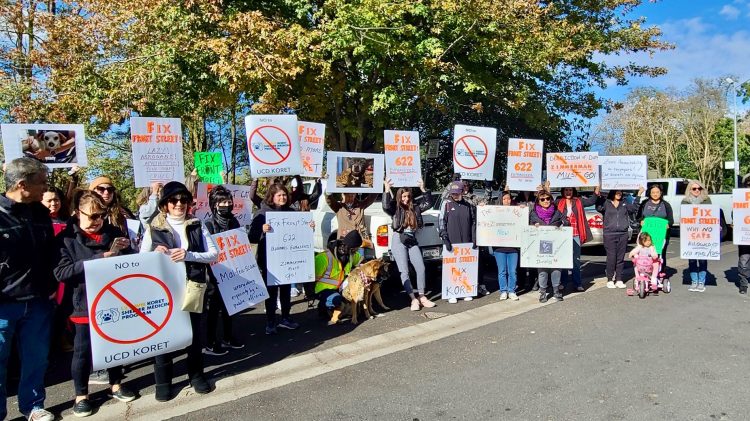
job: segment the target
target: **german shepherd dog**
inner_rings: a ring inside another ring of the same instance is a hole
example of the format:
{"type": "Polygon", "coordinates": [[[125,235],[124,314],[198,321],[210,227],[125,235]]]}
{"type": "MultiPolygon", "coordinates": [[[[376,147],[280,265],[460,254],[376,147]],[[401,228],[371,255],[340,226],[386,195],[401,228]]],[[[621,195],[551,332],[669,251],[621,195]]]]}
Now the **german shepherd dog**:
{"type": "MultiPolygon", "coordinates": [[[[372,303],[373,298],[384,311],[390,310],[383,302],[380,290],[381,282],[388,277],[387,263],[379,259],[375,259],[360,265],[351,271],[346,280],[346,285],[342,292],[342,295],[349,305],[351,313],[351,322],[356,325],[358,322],[358,314],[361,307],[366,317],[370,319],[376,317],[378,313],[374,311],[372,303]]],[[[336,323],[338,320],[331,319],[331,323],[336,323]]]]}

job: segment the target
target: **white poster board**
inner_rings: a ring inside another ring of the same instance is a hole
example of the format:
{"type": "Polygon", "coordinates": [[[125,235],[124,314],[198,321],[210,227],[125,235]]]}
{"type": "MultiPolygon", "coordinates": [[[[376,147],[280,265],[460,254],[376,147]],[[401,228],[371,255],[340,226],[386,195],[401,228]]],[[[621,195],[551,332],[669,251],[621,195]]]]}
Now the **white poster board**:
{"type": "Polygon", "coordinates": [[[313,219],[311,212],[267,212],[265,216],[267,224],[271,226],[271,232],[266,234],[266,245],[267,281],[268,285],[276,285],[311,282],[315,281],[314,252],[314,243],[313,228],[309,225],[313,219]]]}
{"type": "Polygon", "coordinates": [[[171,181],[184,182],[184,164],[181,119],[175,118],[132,117],[130,121],[132,155],[135,187],[148,187],[153,182],[165,183],[171,181]]]}
{"type": "Polygon", "coordinates": [[[518,206],[477,206],[476,242],[480,246],[521,247],[524,228],[528,226],[529,222],[529,208],[518,206]]]}
{"type": "Polygon", "coordinates": [[[150,252],[116,257],[89,260],[84,262],[87,299],[88,299],[92,356],[94,371],[121,365],[126,365],[185,348],[193,341],[189,313],[180,310],[185,292],[186,271],[184,263],[174,263],[163,253],[150,252]]]}
{"type": "Polygon", "coordinates": [[[720,260],[721,235],[720,216],[720,205],[698,205],[682,204],[680,216],[680,258],[686,260],[690,259],[705,260],[720,260]]]}
{"type": "Polygon", "coordinates": [[[599,185],[599,175],[598,152],[556,152],[554,153],[547,153],[547,179],[550,183],[550,187],[595,187],[599,185]]]}
{"type": "Polygon", "coordinates": [[[391,180],[394,187],[414,187],[418,185],[419,181],[422,177],[421,172],[420,147],[419,133],[415,131],[407,131],[385,130],[384,135],[385,164],[386,172],[385,178],[391,180]]]}
{"type": "Polygon", "coordinates": [[[251,171],[252,178],[294,175],[302,174],[302,167],[297,117],[293,115],[248,115],[245,120],[251,171]]]}
{"type": "Polygon", "coordinates": [[[382,193],[384,178],[384,158],[382,154],[374,154],[328,151],[327,156],[327,176],[326,193],[382,193]]]}
{"type": "Polygon", "coordinates": [[[510,138],[508,144],[507,184],[510,190],[515,191],[536,191],[537,186],[542,185],[543,147],[544,141],[536,139],[526,139],[510,138]]]}
{"type": "Polygon", "coordinates": [[[496,152],[496,145],[497,129],[488,127],[480,127],[460,125],[456,125],[454,129],[453,157],[454,169],[454,173],[459,173],[462,179],[483,180],[492,180],[494,172],[494,163],[496,152]]]}
{"type": "Polygon", "coordinates": [[[473,297],[477,295],[479,249],[474,249],[472,243],[462,243],[458,244],[452,244],[452,251],[448,252],[443,246],[442,259],[442,299],[473,297]]]}
{"type": "MultiPolygon", "coordinates": [[[[233,214],[237,219],[241,226],[250,225],[253,217],[253,204],[250,198],[250,194],[251,190],[250,186],[225,184],[222,186],[226,188],[233,194],[233,214]]],[[[192,210],[195,217],[204,220],[211,217],[211,211],[208,202],[208,194],[215,185],[206,183],[198,183],[196,191],[196,206],[192,210]]]]}
{"type": "Polygon", "coordinates": [[[648,169],[647,156],[644,155],[632,156],[599,156],[599,164],[601,168],[601,189],[606,190],[637,190],[641,188],[646,188],[648,175],[648,169]]]}
{"type": "Polygon", "coordinates": [[[521,248],[521,267],[536,268],[563,269],[573,269],[573,232],[571,227],[533,226],[526,226],[523,238],[523,244],[521,248]]]}
{"type": "Polygon", "coordinates": [[[246,232],[240,228],[211,235],[219,250],[219,255],[216,261],[210,265],[213,274],[217,280],[218,288],[228,313],[230,316],[243,311],[268,298],[268,294],[246,232]]]}
{"type": "Polygon", "coordinates": [[[325,133],[326,125],[322,123],[318,123],[298,121],[298,131],[300,146],[302,169],[301,176],[318,178],[322,177],[324,153],[325,151],[325,133]]]}
{"type": "Polygon", "coordinates": [[[733,239],[733,243],[737,245],[750,245],[750,189],[733,189],[732,203],[733,215],[733,229],[732,233],[733,239]]]}
{"type": "Polygon", "coordinates": [[[5,163],[21,157],[30,157],[36,159],[51,168],[63,168],[77,166],[84,167],[88,164],[87,159],[84,126],[80,124],[1,124],[0,128],[4,150],[5,163]]]}

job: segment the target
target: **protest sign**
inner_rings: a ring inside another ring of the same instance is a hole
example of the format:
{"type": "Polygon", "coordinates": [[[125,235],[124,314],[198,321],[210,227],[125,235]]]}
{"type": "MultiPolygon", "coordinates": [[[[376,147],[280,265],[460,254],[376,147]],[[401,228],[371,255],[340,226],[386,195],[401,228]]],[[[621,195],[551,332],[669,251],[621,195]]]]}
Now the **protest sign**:
{"type": "Polygon", "coordinates": [[[543,140],[510,138],[508,144],[507,181],[509,189],[515,191],[536,191],[537,186],[542,185],[542,172],[543,140]]]}
{"type": "Polygon", "coordinates": [[[4,149],[5,163],[9,162],[16,158],[25,157],[33,158],[45,164],[50,168],[61,168],[77,166],[87,167],[87,159],[84,126],[80,124],[2,124],[0,127],[4,149]]]}
{"type": "Polygon", "coordinates": [[[302,169],[301,175],[307,177],[313,177],[317,178],[322,177],[324,153],[324,145],[326,124],[318,123],[298,121],[298,131],[300,146],[302,169]]]}
{"type": "Polygon", "coordinates": [[[310,225],[313,218],[311,212],[267,212],[265,216],[267,224],[271,226],[271,232],[266,233],[266,249],[267,277],[268,285],[276,285],[311,282],[315,281],[314,254],[314,242],[313,229],[310,225]]]}
{"type": "Polygon", "coordinates": [[[126,223],[128,232],[128,237],[131,242],[131,246],[134,250],[138,250],[140,245],[139,242],[139,234],[141,233],[142,225],[140,220],[134,219],[126,219],[126,223]]]}
{"type": "MultiPolygon", "coordinates": [[[[223,186],[231,192],[233,197],[233,214],[237,219],[241,226],[248,225],[252,222],[253,212],[253,204],[251,200],[251,187],[238,185],[224,184],[223,186]]],[[[211,214],[208,201],[208,194],[215,185],[206,183],[198,183],[196,191],[196,206],[192,209],[194,216],[202,220],[210,218],[211,214]]]]}
{"type": "Polygon", "coordinates": [[[219,255],[216,261],[211,264],[211,270],[218,284],[218,288],[228,313],[230,316],[245,310],[269,297],[247,235],[244,229],[234,229],[211,235],[219,250],[219,255]]]}
{"type": "Polygon", "coordinates": [[[494,162],[496,150],[496,139],[497,129],[488,127],[480,127],[460,125],[456,125],[454,129],[453,157],[454,169],[454,173],[460,173],[462,179],[485,180],[492,180],[494,172],[494,162]]]}
{"type": "Polygon", "coordinates": [[[166,118],[132,117],[130,121],[132,155],[135,185],[137,187],[147,187],[154,182],[165,183],[171,181],[184,182],[184,168],[181,118],[166,118]]]}
{"type": "Polygon", "coordinates": [[[599,175],[598,152],[568,152],[566,153],[547,153],[547,179],[550,183],[550,187],[594,187],[599,185],[599,175]]]}
{"type": "Polygon", "coordinates": [[[185,348],[193,341],[189,313],[180,310],[185,294],[186,271],[184,263],[174,263],[163,253],[151,252],[84,261],[87,300],[88,298],[92,358],[94,371],[121,365],[126,365],[185,348]]]}
{"type": "Polygon", "coordinates": [[[641,188],[646,188],[648,171],[647,156],[642,155],[640,156],[599,156],[599,164],[601,168],[601,188],[604,190],[637,190],[641,188]]]}
{"type": "Polygon", "coordinates": [[[524,228],[529,224],[529,208],[517,206],[477,206],[476,241],[479,246],[489,246],[520,247],[522,244],[522,239],[524,228]]]}
{"type": "Polygon", "coordinates": [[[477,295],[478,277],[478,263],[479,249],[474,249],[472,243],[462,243],[458,244],[453,244],[450,252],[443,248],[442,257],[442,299],[473,297],[477,295]]]}
{"type": "Polygon", "coordinates": [[[394,187],[413,187],[418,185],[419,181],[422,177],[421,172],[420,149],[419,133],[415,131],[407,131],[385,130],[384,137],[385,160],[386,174],[385,178],[391,180],[394,187]]]}
{"type": "Polygon", "coordinates": [[[682,204],[680,216],[680,255],[681,259],[713,260],[720,260],[721,233],[720,218],[720,205],[702,205],[682,204]]]}
{"type": "Polygon", "coordinates": [[[641,233],[648,233],[651,237],[653,245],[657,254],[661,254],[663,249],[667,233],[669,223],[666,219],[658,217],[649,216],[649,217],[644,218],[641,228],[641,233]]]}
{"type": "Polygon", "coordinates": [[[222,174],[223,170],[222,153],[218,152],[194,152],[194,166],[200,180],[206,183],[218,184],[222,184],[223,182],[222,174]]]}
{"type": "Polygon", "coordinates": [[[384,170],[384,158],[382,154],[372,154],[328,151],[327,156],[327,174],[326,193],[379,193],[383,192],[384,170]]]}
{"type": "Polygon", "coordinates": [[[248,115],[245,120],[251,171],[252,177],[267,177],[303,174],[302,167],[297,117],[293,115],[248,115]]]}
{"type": "Polygon", "coordinates": [[[526,226],[523,235],[523,241],[520,253],[521,255],[520,267],[559,269],[573,269],[573,232],[571,227],[536,226],[526,226]]]}
{"type": "Polygon", "coordinates": [[[732,203],[733,215],[733,229],[732,233],[733,239],[733,243],[737,245],[750,245],[750,189],[733,189],[732,203]]]}

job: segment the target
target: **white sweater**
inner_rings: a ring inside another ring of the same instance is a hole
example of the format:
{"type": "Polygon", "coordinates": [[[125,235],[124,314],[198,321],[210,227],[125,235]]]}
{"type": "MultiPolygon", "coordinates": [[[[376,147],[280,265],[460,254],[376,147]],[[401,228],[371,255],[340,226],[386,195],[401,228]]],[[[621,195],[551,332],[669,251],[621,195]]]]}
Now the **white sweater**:
{"type": "MultiPolygon", "coordinates": [[[[215,261],[218,256],[218,249],[205,225],[201,222],[202,241],[205,252],[186,251],[185,261],[209,264],[215,261]]],[[[177,247],[182,249],[187,250],[188,244],[185,222],[185,218],[175,218],[168,215],[166,221],[172,229],[175,236],[175,240],[177,247]]],[[[152,247],[151,230],[146,228],[141,246],[141,252],[148,252],[152,251],[152,247]]]]}

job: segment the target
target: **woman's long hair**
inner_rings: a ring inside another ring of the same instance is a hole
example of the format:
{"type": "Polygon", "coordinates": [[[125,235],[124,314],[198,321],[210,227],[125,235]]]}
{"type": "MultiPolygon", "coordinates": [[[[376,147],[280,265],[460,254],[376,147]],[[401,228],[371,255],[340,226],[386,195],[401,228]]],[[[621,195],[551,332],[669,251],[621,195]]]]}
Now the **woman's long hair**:
{"type": "Polygon", "coordinates": [[[695,197],[691,195],[692,185],[698,185],[701,189],[700,195],[698,197],[698,202],[701,203],[705,202],[709,196],[706,188],[700,181],[696,180],[688,180],[687,187],[685,191],[684,198],[688,201],[692,203],[693,202],[692,198],[695,197]]]}
{"type": "Polygon", "coordinates": [[[403,210],[404,214],[404,218],[402,224],[402,228],[410,228],[415,231],[418,227],[416,213],[414,210],[414,202],[412,194],[411,189],[402,187],[397,190],[396,197],[397,205],[403,210]],[[405,206],[402,202],[401,198],[404,193],[409,193],[410,195],[408,203],[405,206]]]}

